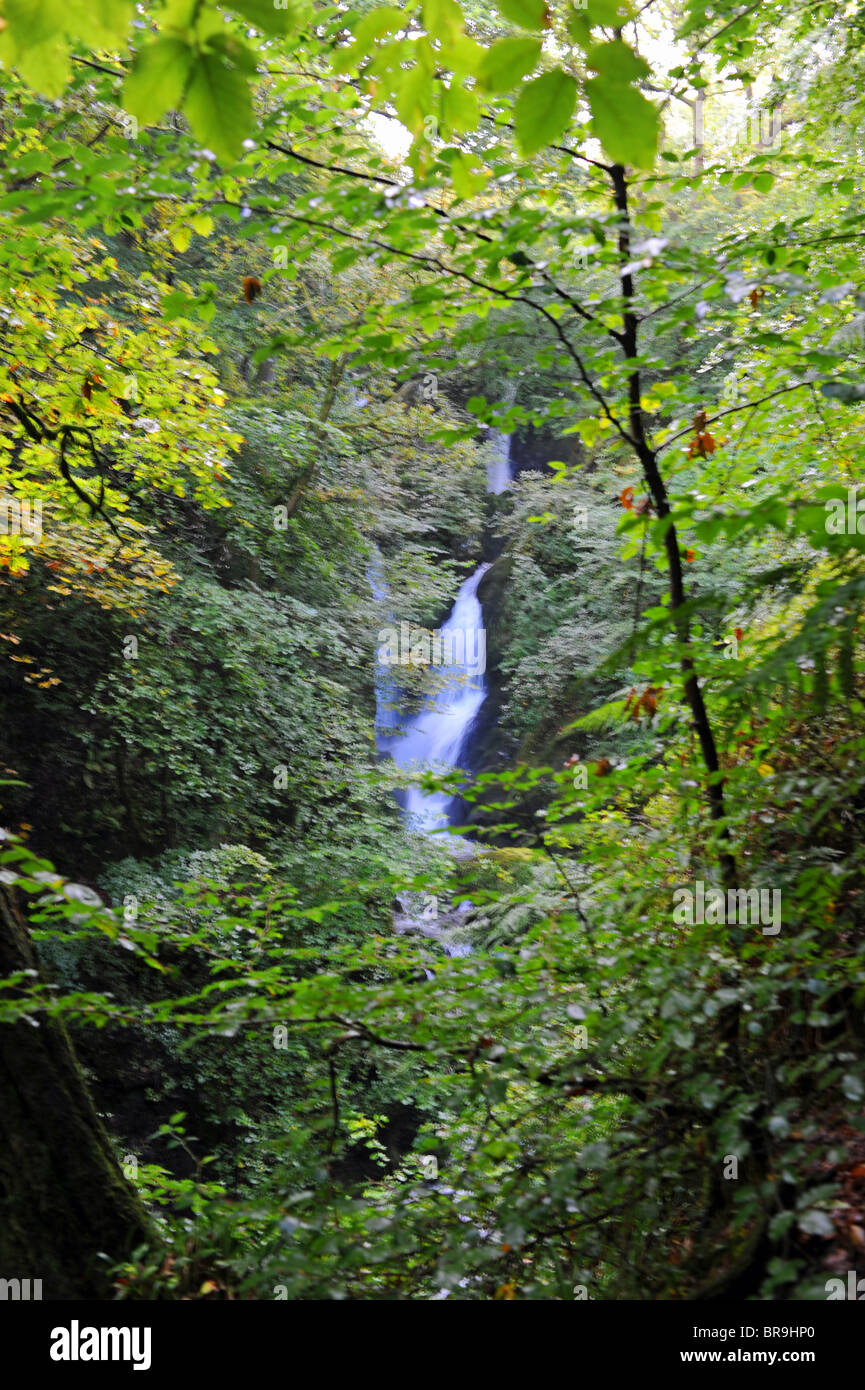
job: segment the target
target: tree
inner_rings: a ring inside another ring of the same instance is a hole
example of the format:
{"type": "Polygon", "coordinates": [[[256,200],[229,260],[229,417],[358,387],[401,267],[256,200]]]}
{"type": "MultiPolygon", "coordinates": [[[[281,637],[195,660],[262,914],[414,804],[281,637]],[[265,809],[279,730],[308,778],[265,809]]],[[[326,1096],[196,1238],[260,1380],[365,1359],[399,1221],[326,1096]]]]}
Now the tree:
{"type": "MultiPolygon", "coordinates": [[[[858,743],[842,712],[861,699],[858,652],[865,544],[856,527],[830,532],[824,510],[847,490],[837,454],[857,433],[844,416],[862,400],[848,318],[860,294],[853,146],[814,153],[786,141],[750,152],[678,149],[649,93],[699,106],[706,82],[729,69],[743,87],[766,17],[754,6],[693,4],[678,36],[691,50],[667,72],[650,70],[630,7],[594,0],[589,11],[510,0],[502,16],[466,13],[452,0],[318,18],[312,10],[172,4],[126,52],[127,8],[103,35],[114,56],[86,54],[78,6],[57,22],[12,6],[0,50],[35,86],[65,95],[72,154],[42,107],[47,134],[35,152],[16,118],[3,211],[15,229],[62,216],[110,231],[160,227],[180,253],[227,218],[274,253],[261,287],[327,257],[333,273],[392,274],[393,293],[370,301],[317,345],[334,373],[308,444],[316,451],[329,431],[343,367],[414,375],[517,333],[545,390],[518,404],[471,395],[465,420],[429,420],[443,446],[466,440],[480,423],[572,429],[620,482],[622,560],[664,568],[667,601],[652,604],[653,586],[637,584],[632,630],[606,667],[630,662],[643,687],[577,717],[563,735],[628,725],[634,756],[596,758],[579,803],[565,767],[510,768],[493,780],[499,813],[543,795],[523,833],[530,859],[492,869],[484,929],[503,949],[439,969],[403,942],[370,942],[312,975],[286,961],[282,932],[332,905],[276,910],[257,901],[207,920],[203,940],[267,925],[254,968],[241,952],[204,959],[239,992],[199,990],[176,1007],[185,1024],[219,1032],[286,1023],[321,1040],[328,1100],[327,1163],[341,1127],[340,1063],[353,1078],[375,1053],[410,1063],[409,1084],[440,1096],[459,1176],[438,1202],[409,1183],[349,1198],[324,1183],[298,1195],[302,1226],[287,1254],[270,1231],[273,1272],[287,1266],[293,1290],[401,1289],[405,1233],[417,1238],[414,1289],[467,1287],[505,1298],[521,1278],[533,1297],[568,1288],[570,1269],[600,1266],[607,1288],[670,1290],[671,1271],[650,1253],[659,1226],[696,1297],[787,1287],[830,1222],[804,1146],[840,1098],[862,1099],[861,1065],[847,1051],[857,1037],[855,906],[861,867],[833,804],[858,743]],[[773,948],[774,920],[701,918],[686,935],[668,910],[672,884],[711,876],[720,865],[722,905],[784,880],[787,937],[773,948]],[[413,140],[403,165],[370,144],[361,127],[374,117],[399,120],[413,140]],[[92,126],[83,109],[122,101],[142,128],[140,145],[92,126]],[[750,606],[760,653],[745,667],[727,637],[738,606],[750,606]],[[315,1263],[320,1233],[329,1216],[349,1237],[331,1265],[315,1263]],[[734,214],[716,228],[692,212],[702,194],[734,214]],[[734,1196],[720,1162],[732,1155],[748,1179],[734,1196]],[[804,170],[815,195],[810,204],[788,185],[804,170]],[[793,443],[819,453],[819,482],[793,443]],[[833,762],[832,777],[817,776],[815,745],[833,762]],[[826,1047],[811,1048],[808,1029],[832,1029],[826,1047]],[[370,1274],[368,1248],[378,1232],[381,1261],[370,1274]],[[839,889],[824,868],[844,856],[839,889]],[[700,1236],[691,1254],[681,1230],[700,1236]]],[[[15,457],[63,481],[95,521],[126,510],[88,425],[74,426],[66,387],[41,415],[33,401],[54,379],[40,360],[30,372],[9,366],[15,457]],[[84,473],[72,474],[66,448],[84,439],[84,473]]],[[[183,334],[215,314],[215,286],[159,285],[161,316],[183,334]]],[[[182,487],[186,471],[144,447],[121,463],[149,489],[182,487]]],[[[288,502],[292,525],[315,513],[311,485],[322,461],[310,453],[288,502]]],[[[261,361],[295,344],[279,328],[257,349],[261,361]]],[[[102,383],[88,373],[75,398],[83,417],[102,383]]],[[[816,21],[771,7],[794,37],[816,21]]],[[[112,389],[104,424],[121,424],[123,393],[112,389]]],[[[831,111],[832,75],[821,71],[821,120],[831,111]]],[[[40,322],[30,318],[28,345],[45,354],[40,322]]],[[[7,964],[26,960],[16,935],[7,964]]]]}
{"type": "MultiPolygon", "coordinates": [[[[0,1152],[0,1261],[8,1277],[41,1279],[43,1299],[110,1299],[112,1286],[105,1254],[115,1260],[129,1253],[149,1235],[146,1213],[133,1187],[124,1179],[103,1124],[98,1117],[62,1021],[23,1018],[0,1027],[0,1113],[3,1119],[0,1152]]],[[[26,979],[39,973],[36,955],[14,889],[5,881],[0,882],[0,971],[5,979],[26,979]]]]}

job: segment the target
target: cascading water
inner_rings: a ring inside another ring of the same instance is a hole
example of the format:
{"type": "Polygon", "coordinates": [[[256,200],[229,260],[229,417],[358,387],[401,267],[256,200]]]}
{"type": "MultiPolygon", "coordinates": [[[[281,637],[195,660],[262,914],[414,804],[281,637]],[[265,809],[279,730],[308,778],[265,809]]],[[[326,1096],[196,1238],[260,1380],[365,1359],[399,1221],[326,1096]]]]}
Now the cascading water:
{"type": "MultiPolygon", "coordinates": [[[[394,666],[378,659],[376,669],[376,742],[380,755],[389,754],[400,767],[430,767],[441,773],[460,766],[468,748],[472,729],[487,693],[484,676],[486,648],[482,608],[476,593],[490,564],[485,562],[460,587],[451,613],[437,635],[440,651],[447,654],[442,683],[420,711],[409,716],[400,713],[400,692],[394,666]]],[[[472,949],[460,936],[460,919],[472,906],[466,901],[440,918],[436,905],[414,903],[415,895],[400,894],[401,912],[395,915],[396,930],[417,930],[439,939],[448,955],[464,955],[472,949]]],[[[424,833],[441,832],[452,824],[457,798],[444,793],[425,793],[414,784],[404,792],[403,808],[409,823],[424,833]]],[[[500,494],[512,480],[510,437],[493,430],[490,438],[495,453],[487,469],[488,493],[500,494]]],[[[384,606],[388,601],[382,556],[376,547],[368,569],[368,579],[375,599],[384,606]]],[[[454,854],[461,857],[473,851],[464,837],[448,837],[454,854]]],[[[394,624],[393,614],[388,611],[388,623],[394,624]]]]}
{"type": "MultiPolygon", "coordinates": [[[[461,586],[449,618],[440,631],[441,647],[446,651],[461,651],[464,658],[448,664],[445,683],[424,709],[400,726],[402,732],[390,741],[390,751],[398,765],[429,764],[445,769],[457,767],[470,730],[484,700],[486,688],[483,672],[485,646],[481,605],[477,597],[477,588],[490,565],[483,563],[461,586]]],[[[419,829],[427,832],[444,828],[449,824],[454,798],[444,793],[424,793],[414,786],[406,792],[405,811],[419,829]]]]}
{"type": "Polygon", "coordinates": [[[487,465],[488,492],[494,494],[501,494],[506,489],[512,479],[510,452],[511,437],[493,429],[490,433],[490,439],[494,452],[492,461],[487,465]]]}
{"type": "MultiPolygon", "coordinates": [[[[399,766],[434,766],[439,772],[458,767],[467,747],[471,731],[486,694],[483,613],[476,593],[489,564],[483,562],[459,589],[452,611],[439,634],[442,649],[452,657],[447,663],[444,684],[417,714],[403,718],[399,711],[399,690],[390,665],[377,663],[376,702],[377,747],[381,754],[390,754],[399,766]]],[[[456,798],[443,793],[425,793],[413,785],[405,792],[404,811],[414,825],[425,832],[443,829],[451,824],[456,798]]],[[[512,479],[510,436],[492,430],[490,439],[494,452],[487,469],[488,492],[498,494],[505,490],[512,479]]],[[[375,598],[383,603],[388,601],[381,554],[376,548],[368,570],[368,578],[375,598]]],[[[512,403],[513,390],[507,403],[512,403]]]]}
{"type": "MultiPolygon", "coordinates": [[[[491,429],[487,443],[492,446],[492,458],[487,467],[487,491],[492,494],[501,494],[508,486],[513,478],[510,453],[511,449],[511,436],[496,429],[491,429]]],[[[512,380],[507,383],[502,404],[510,408],[514,404],[517,386],[516,381],[512,380]]]]}

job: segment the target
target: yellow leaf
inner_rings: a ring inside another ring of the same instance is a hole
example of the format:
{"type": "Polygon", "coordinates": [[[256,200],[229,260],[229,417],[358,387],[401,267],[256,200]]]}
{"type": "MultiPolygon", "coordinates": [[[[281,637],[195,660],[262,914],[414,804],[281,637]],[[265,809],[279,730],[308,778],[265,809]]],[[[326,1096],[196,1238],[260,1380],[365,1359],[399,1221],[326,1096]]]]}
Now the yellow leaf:
{"type": "Polygon", "coordinates": [[[170,229],[169,236],[172,244],[177,251],[182,253],[187,250],[191,240],[191,231],[189,227],[184,225],[180,225],[170,229]]]}

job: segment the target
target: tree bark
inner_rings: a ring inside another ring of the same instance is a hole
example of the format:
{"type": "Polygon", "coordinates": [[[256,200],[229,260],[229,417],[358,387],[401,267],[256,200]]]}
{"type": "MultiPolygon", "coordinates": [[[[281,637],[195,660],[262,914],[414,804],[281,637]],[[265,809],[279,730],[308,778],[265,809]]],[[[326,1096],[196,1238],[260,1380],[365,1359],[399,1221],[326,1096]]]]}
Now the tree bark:
{"type": "MultiPolygon", "coordinates": [[[[96,1112],[63,1023],[43,1020],[37,1028],[25,1020],[0,1027],[0,1278],[41,1279],[44,1300],[112,1299],[107,1263],[124,1259],[148,1234],[147,1214],[134,1189],[124,1180],[108,1135],[96,1112]]],[[[0,978],[22,970],[38,970],[37,957],[13,890],[0,883],[0,978]]]]}
{"type": "MultiPolygon", "coordinates": [[[[691,653],[690,623],[683,611],[686,599],[682,561],[676,529],[672,521],[665,530],[664,539],[669,581],[670,604],[679,641],[684,649],[680,664],[685,698],[689,706],[708,776],[706,792],[711,819],[721,824],[719,860],[725,889],[735,888],[737,879],[735,860],[727,847],[729,840],[721,769],[713,730],[691,653]]],[[[616,164],[610,170],[616,207],[620,217],[618,239],[623,315],[623,326],[620,338],[623,353],[628,360],[636,360],[638,353],[639,320],[634,309],[634,282],[629,268],[631,257],[631,231],[627,180],[623,166],[616,164]]],[[[649,444],[643,414],[640,370],[635,369],[628,376],[628,403],[630,432],[658,518],[663,520],[670,517],[671,507],[656,453],[649,444]]]]}

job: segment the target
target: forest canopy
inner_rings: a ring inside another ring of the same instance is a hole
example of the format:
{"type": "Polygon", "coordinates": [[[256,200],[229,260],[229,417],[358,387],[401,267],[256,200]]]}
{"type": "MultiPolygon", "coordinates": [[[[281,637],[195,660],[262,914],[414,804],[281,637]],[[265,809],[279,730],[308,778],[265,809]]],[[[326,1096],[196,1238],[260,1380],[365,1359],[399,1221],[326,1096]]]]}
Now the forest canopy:
{"type": "Polygon", "coordinates": [[[468,0],[103,3],[0,1],[0,1276],[41,1279],[51,1300],[831,1300],[865,1247],[865,761],[865,604],[863,154],[865,6],[687,0],[468,0]]]}

